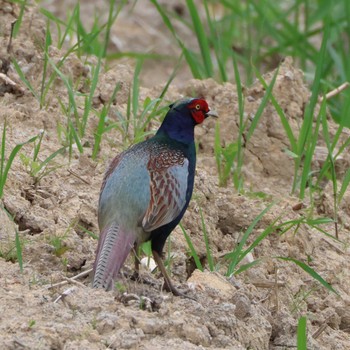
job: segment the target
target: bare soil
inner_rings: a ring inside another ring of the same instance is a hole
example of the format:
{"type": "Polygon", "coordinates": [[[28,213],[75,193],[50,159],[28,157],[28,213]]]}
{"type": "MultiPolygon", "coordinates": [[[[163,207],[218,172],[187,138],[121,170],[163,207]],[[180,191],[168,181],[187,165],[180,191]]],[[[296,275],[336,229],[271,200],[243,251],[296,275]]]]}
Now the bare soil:
{"type": "MultiPolygon", "coordinates": [[[[254,135],[246,146],[243,170],[246,192],[240,195],[231,184],[224,188],[218,186],[218,178],[213,149],[215,121],[209,120],[197,129],[198,161],[194,195],[182,223],[207,269],[204,239],[199,209],[203,212],[211,250],[217,264],[217,272],[199,272],[188,257],[188,247],[180,227],[171,234],[172,278],[180,289],[187,290],[195,300],[173,296],[162,290],[161,277],[145,270],[141,273],[150,283],[145,284],[121,278],[126,291],[106,292],[90,288],[91,275],[74,282],[68,279],[92,267],[97,241],[88,235],[84,229],[98,234],[96,211],[101,181],[107,164],[124,147],[121,136],[115,130],[105,135],[98,161],[91,160],[93,135],[98,119],[92,112],[89,120],[82,155],[76,149],[70,162],[65,154],[57,156],[51,166],[53,170],[36,184],[20,157],[16,158],[10,171],[2,206],[14,217],[14,224],[4,211],[0,209],[0,253],[4,258],[0,258],[0,349],[285,349],[295,347],[298,318],[307,315],[309,349],[350,349],[350,256],[348,232],[350,223],[350,194],[346,193],[339,210],[340,243],[303,224],[297,232],[271,233],[249,255],[246,262],[261,259],[259,264],[231,278],[225,277],[227,262],[222,258],[239,243],[243,233],[266,206],[273,200],[279,201],[261,220],[248,240],[250,244],[269,224],[300,218],[311,203],[305,200],[301,209],[292,210],[299,202],[298,198],[290,195],[294,171],[294,162],[284,150],[289,147],[280,119],[273,106],[268,105],[254,135]],[[308,264],[336,289],[339,295],[331,293],[291,262],[277,260],[276,256],[295,258],[308,264]],[[18,263],[9,261],[14,252],[15,229],[19,230],[23,248],[24,272],[20,272],[18,263]]],[[[20,80],[11,62],[14,57],[35,89],[40,89],[43,66],[43,54],[41,48],[45,38],[45,20],[34,5],[26,11],[20,33],[13,41],[11,51],[7,52],[11,23],[18,15],[18,5],[0,0],[0,124],[2,130],[5,118],[8,124],[6,144],[7,156],[15,145],[45,130],[39,158],[43,160],[62,146],[56,127],[68,122],[60,106],[69,100],[63,83],[57,81],[48,93],[45,108],[40,109],[38,101],[20,80]]],[[[166,100],[173,101],[184,96],[204,97],[219,113],[223,146],[234,141],[238,130],[238,109],[236,87],[231,83],[219,84],[212,80],[201,81],[191,80],[185,70],[181,70],[181,75],[168,91],[166,100]]],[[[303,72],[294,67],[291,59],[287,57],[280,67],[273,93],[284,111],[295,134],[297,134],[311,92],[304,82],[303,72]]],[[[161,32],[164,40],[156,46],[175,50],[155,11],[148,6],[147,11],[139,8],[139,1],[133,17],[123,12],[120,23],[113,33],[123,44],[123,50],[132,51],[134,45],[151,47],[161,32]],[[142,30],[143,40],[137,42],[139,26],[156,30],[142,30]]],[[[99,111],[110,97],[117,81],[122,84],[111,111],[125,112],[133,71],[128,62],[114,65],[101,75],[93,106],[99,111]]],[[[156,98],[168,76],[171,65],[149,66],[143,78],[141,98],[156,98]]],[[[62,69],[84,92],[84,83],[91,75],[88,63],[71,55],[62,69]]],[[[245,118],[251,118],[257,110],[265,91],[259,83],[245,88],[245,118]]],[[[333,216],[332,184],[324,183],[324,194],[315,202],[315,216],[333,216]]],[[[349,165],[348,151],[337,162],[339,181],[349,165]]],[[[325,145],[320,142],[313,170],[317,170],[325,159],[325,145]]],[[[49,55],[56,63],[64,53],[52,47],[49,55]]],[[[33,151],[33,145],[26,145],[20,153],[30,155],[33,151]]],[[[334,225],[329,224],[325,229],[334,236],[334,225]]],[[[124,270],[131,271],[133,261],[129,259],[124,270]]],[[[329,118],[330,130],[333,134],[337,128],[329,118]]],[[[275,72],[270,72],[263,77],[269,82],[275,72]]],[[[61,8],[54,1],[51,5],[60,14],[61,8]]],[[[83,106],[83,98],[77,97],[77,103],[83,106]]],[[[83,11],[93,11],[92,4],[83,11]]],[[[345,129],[343,139],[350,135],[345,129]]]]}

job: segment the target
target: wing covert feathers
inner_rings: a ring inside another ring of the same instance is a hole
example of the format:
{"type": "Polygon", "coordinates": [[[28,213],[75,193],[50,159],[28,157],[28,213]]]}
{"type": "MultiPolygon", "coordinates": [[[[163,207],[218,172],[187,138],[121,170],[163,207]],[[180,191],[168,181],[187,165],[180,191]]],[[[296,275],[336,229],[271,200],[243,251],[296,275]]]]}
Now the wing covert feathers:
{"type": "Polygon", "coordinates": [[[150,202],[142,222],[142,226],[145,231],[149,232],[169,223],[175,219],[180,214],[186,203],[187,182],[188,176],[188,161],[185,157],[179,162],[167,167],[152,167],[148,166],[150,177],[150,194],[151,192],[150,202]]]}

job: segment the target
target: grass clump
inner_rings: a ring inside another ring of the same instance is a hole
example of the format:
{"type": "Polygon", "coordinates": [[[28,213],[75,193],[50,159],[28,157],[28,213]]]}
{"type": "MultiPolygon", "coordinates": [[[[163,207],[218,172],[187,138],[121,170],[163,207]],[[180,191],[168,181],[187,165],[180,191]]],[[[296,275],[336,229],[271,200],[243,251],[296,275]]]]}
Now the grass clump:
{"type": "Polygon", "coordinates": [[[33,178],[33,185],[38,185],[41,180],[46,176],[53,172],[63,165],[57,163],[50,166],[55,157],[59,155],[64,153],[67,148],[63,147],[54,152],[43,160],[39,160],[39,153],[41,148],[42,142],[43,137],[45,132],[43,130],[39,132],[37,144],[34,140],[34,145],[33,156],[31,157],[23,153],[20,154],[20,158],[23,164],[28,168],[30,176],[33,178]]]}
{"type": "Polygon", "coordinates": [[[24,146],[37,140],[38,136],[35,136],[22,143],[18,143],[11,151],[9,156],[6,161],[6,149],[7,127],[7,123],[6,118],[3,125],[0,153],[1,158],[0,159],[0,201],[3,197],[4,193],[4,189],[8,176],[9,171],[15,158],[18,153],[22,148],[24,146]]]}

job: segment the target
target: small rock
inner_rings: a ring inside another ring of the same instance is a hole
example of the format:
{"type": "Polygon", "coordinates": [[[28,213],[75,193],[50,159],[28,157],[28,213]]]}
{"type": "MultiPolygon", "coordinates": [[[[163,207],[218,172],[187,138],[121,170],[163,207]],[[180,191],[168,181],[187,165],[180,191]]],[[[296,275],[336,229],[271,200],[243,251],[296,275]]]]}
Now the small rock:
{"type": "Polygon", "coordinates": [[[251,302],[248,297],[244,294],[240,293],[236,293],[233,298],[233,301],[236,307],[234,313],[237,318],[242,320],[243,319],[250,314],[251,310],[251,302]]]}
{"type": "Polygon", "coordinates": [[[199,270],[195,270],[192,275],[188,280],[191,285],[197,287],[197,289],[205,288],[206,292],[214,296],[223,300],[231,299],[236,290],[224,277],[218,274],[205,271],[204,273],[199,270]]]}

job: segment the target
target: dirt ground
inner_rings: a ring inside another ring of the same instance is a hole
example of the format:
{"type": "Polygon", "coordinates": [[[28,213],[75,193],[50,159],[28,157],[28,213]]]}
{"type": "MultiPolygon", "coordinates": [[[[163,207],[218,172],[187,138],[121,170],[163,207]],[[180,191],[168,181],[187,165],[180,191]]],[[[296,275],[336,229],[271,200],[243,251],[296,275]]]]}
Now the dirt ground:
{"type": "MultiPolygon", "coordinates": [[[[52,163],[53,170],[36,184],[20,157],[16,158],[10,171],[3,200],[4,207],[15,219],[13,224],[4,211],[0,209],[0,254],[9,257],[14,250],[15,228],[19,230],[23,248],[24,272],[20,273],[19,264],[0,257],[0,349],[287,349],[296,347],[296,332],[298,320],[303,315],[307,316],[309,349],[350,349],[350,256],[348,232],[350,225],[350,193],[346,194],[339,210],[341,243],[305,225],[297,231],[281,235],[275,232],[266,237],[249,255],[245,263],[260,259],[260,263],[240,274],[226,279],[227,262],[222,258],[239,243],[243,233],[266,206],[274,200],[278,201],[259,222],[248,242],[252,242],[269,224],[300,218],[307,209],[293,210],[299,199],[290,195],[294,170],[293,160],[283,151],[289,146],[278,115],[272,106],[267,106],[253,137],[246,147],[243,170],[246,192],[239,195],[231,184],[227,187],[219,187],[213,149],[215,121],[209,119],[195,131],[198,142],[198,159],[194,195],[182,223],[203,262],[206,253],[199,209],[202,210],[217,271],[213,272],[195,270],[188,256],[188,247],[180,227],[171,234],[172,277],[178,288],[188,291],[197,300],[175,297],[162,290],[162,281],[158,274],[152,274],[145,269],[141,272],[152,284],[144,284],[121,278],[126,291],[106,292],[90,288],[91,275],[72,281],[71,277],[92,267],[97,241],[88,235],[84,229],[98,234],[96,210],[101,181],[107,164],[123,147],[121,136],[115,130],[105,135],[97,161],[92,160],[93,133],[98,122],[95,114],[90,116],[82,155],[76,149],[70,162],[66,154],[57,156],[52,163]],[[339,295],[331,293],[291,262],[275,259],[276,256],[295,258],[308,264],[336,289],[339,295]]],[[[62,146],[56,127],[67,122],[60,105],[68,102],[65,86],[57,81],[48,93],[46,108],[40,109],[38,101],[21,82],[10,60],[15,58],[36,90],[40,88],[43,65],[41,45],[45,38],[45,20],[34,5],[26,11],[20,34],[13,40],[11,51],[7,52],[11,23],[18,14],[18,7],[12,3],[0,0],[0,130],[6,117],[8,125],[6,142],[7,156],[14,145],[45,131],[39,159],[43,160],[62,146]]],[[[212,80],[200,81],[192,80],[185,67],[167,92],[166,101],[174,101],[186,95],[204,97],[219,113],[223,146],[233,141],[238,133],[238,109],[236,87],[232,83],[219,84],[212,80]]],[[[134,17],[123,11],[112,33],[124,51],[132,51],[142,46],[175,50],[155,12],[148,6],[146,12],[137,2],[134,17]],[[162,33],[163,41],[158,43],[157,33],[162,33]],[[142,28],[144,37],[141,41],[137,39],[142,28]]],[[[273,94],[286,114],[293,131],[297,133],[310,92],[304,81],[303,73],[294,67],[291,58],[286,58],[280,68],[273,94]]],[[[133,68],[126,62],[115,65],[101,75],[94,101],[94,108],[101,110],[118,82],[122,83],[112,110],[125,111],[129,89],[132,83],[133,68]]],[[[157,97],[171,71],[171,63],[158,66],[148,62],[141,89],[141,99],[157,97]]],[[[76,56],[71,55],[62,70],[82,88],[92,72],[76,56]]],[[[259,82],[245,89],[245,110],[247,118],[254,115],[265,92],[259,82]]],[[[315,204],[315,216],[332,216],[332,185],[325,183],[325,191],[315,204]]],[[[337,160],[339,181],[350,163],[349,155],[337,160]]],[[[325,144],[320,143],[313,171],[317,170],[324,159],[325,144]]],[[[56,63],[64,53],[52,46],[49,57],[56,63]]],[[[29,155],[33,153],[33,145],[26,145],[20,153],[29,155]]],[[[53,1],[48,8],[60,15],[60,7],[53,1]]],[[[334,236],[334,224],[322,227],[334,236]]],[[[87,14],[94,9],[91,3],[82,10],[87,14]]],[[[130,270],[133,262],[129,259],[124,270],[130,270]]],[[[267,81],[271,81],[274,71],[264,76],[267,81]]],[[[330,119],[330,130],[333,134],[336,128],[330,119]]],[[[342,137],[350,137],[347,129],[342,137]]],[[[304,200],[304,209],[311,204],[304,200]]],[[[76,100],[83,105],[83,98],[76,100]]]]}

